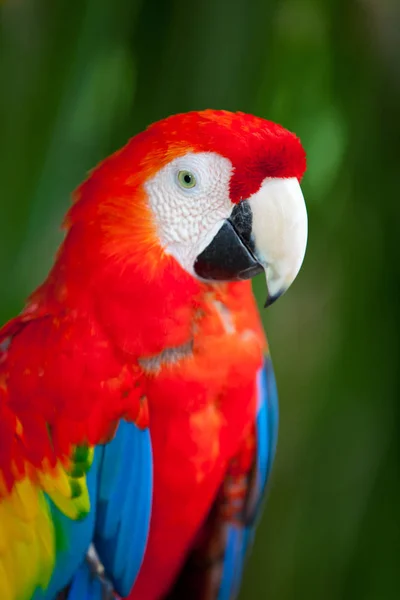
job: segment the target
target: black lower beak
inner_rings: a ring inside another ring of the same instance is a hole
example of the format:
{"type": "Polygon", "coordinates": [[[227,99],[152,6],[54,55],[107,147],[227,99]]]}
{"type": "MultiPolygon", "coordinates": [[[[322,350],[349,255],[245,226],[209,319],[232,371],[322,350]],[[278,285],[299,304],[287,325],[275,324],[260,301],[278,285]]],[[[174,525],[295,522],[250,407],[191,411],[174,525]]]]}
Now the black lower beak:
{"type": "Polygon", "coordinates": [[[264,308],[266,308],[272,305],[284,292],[283,289],[282,291],[274,295],[268,295],[267,299],[264,305],[264,308]]]}
{"type": "Polygon", "coordinates": [[[243,201],[233,209],[230,219],[226,220],[210,244],[197,258],[194,267],[196,274],[207,280],[232,281],[250,279],[265,269],[257,259],[254,253],[255,248],[251,233],[252,225],[252,215],[250,207],[247,201],[243,201]]]}

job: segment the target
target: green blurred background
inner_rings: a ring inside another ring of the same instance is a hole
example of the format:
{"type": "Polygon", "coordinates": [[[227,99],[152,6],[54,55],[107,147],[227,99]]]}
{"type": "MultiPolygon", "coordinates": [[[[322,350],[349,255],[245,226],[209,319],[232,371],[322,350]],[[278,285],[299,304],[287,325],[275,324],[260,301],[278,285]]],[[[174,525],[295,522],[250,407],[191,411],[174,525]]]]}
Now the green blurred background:
{"type": "MultiPolygon", "coordinates": [[[[246,575],[242,599],[388,600],[400,598],[399,471],[399,295],[400,41],[400,2],[387,0],[113,0],[49,1],[9,0],[1,8],[0,132],[0,321],[20,310],[26,296],[45,276],[61,237],[59,223],[69,204],[69,195],[90,168],[150,122],[176,112],[209,107],[248,111],[279,122],[299,134],[308,153],[308,170],[303,187],[309,210],[309,247],[302,272],[289,294],[263,314],[273,353],[281,400],[280,441],[268,505],[246,575]]],[[[263,282],[254,284],[263,299],[263,282]]]]}

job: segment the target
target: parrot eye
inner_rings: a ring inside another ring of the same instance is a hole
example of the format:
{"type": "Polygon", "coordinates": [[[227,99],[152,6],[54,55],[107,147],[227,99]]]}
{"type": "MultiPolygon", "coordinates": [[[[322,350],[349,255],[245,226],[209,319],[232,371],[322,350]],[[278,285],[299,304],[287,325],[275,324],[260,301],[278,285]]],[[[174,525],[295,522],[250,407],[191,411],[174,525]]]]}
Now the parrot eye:
{"type": "Polygon", "coordinates": [[[190,172],[186,170],[182,170],[178,172],[177,176],[178,182],[181,187],[185,189],[190,189],[196,186],[196,179],[193,173],[190,172]]]}

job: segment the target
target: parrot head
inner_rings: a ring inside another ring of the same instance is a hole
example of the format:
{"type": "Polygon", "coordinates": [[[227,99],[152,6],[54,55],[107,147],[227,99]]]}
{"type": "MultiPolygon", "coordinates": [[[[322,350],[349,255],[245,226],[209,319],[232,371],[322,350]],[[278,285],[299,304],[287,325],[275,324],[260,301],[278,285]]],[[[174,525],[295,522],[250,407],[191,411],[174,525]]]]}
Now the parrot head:
{"type": "Polygon", "coordinates": [[[251,115],[211,110],[174,115],[156,123],[130,140],[126,146],[101,164],[78,190],[76,202],[67,218],[76,223],[82,214],[87,222],[99,221],[110,252],[114,255],[134,256],[140,249],[142,262],[148,260],[149,275],[172,261],[188,274],[201,282],[234,281],[248,279],[261,272],[265,272],[268,292],[266,305],[272,304],[293,282],[302,264],[307,242],[307,214],[300,184],[306,165],[305,153],[299,140],[295,135],[276,124],[251,115]]]}

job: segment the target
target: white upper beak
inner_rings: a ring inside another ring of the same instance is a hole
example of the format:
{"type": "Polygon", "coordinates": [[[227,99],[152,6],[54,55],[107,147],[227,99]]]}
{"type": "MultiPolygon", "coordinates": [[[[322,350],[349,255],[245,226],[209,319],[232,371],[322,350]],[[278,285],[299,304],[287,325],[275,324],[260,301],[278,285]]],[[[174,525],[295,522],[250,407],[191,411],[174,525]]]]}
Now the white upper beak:
{"type": "Polygon", "coordinates": [[[306,208],[302,192],[297,178],[266,178],[258,191],[248,199],[253,215],[252,231],[258,260],[264,265],[267,280],[268,296],[267,305],[287,290],[297,275],[302,264],[306,250],[308,226],[306,208]]]}

